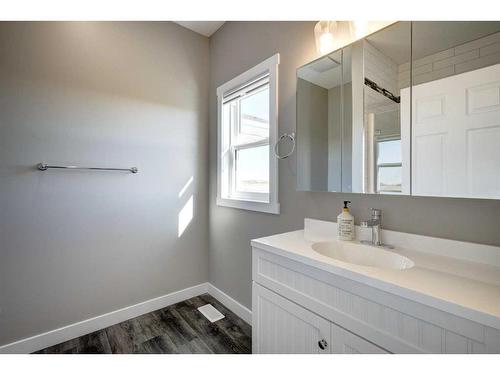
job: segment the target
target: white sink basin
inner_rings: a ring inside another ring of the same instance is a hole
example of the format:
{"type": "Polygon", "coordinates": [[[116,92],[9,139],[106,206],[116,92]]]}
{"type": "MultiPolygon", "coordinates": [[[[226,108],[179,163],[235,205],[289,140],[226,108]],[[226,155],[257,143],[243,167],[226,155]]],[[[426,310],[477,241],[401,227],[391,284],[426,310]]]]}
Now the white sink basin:
{"type": "Polygon", "coordinates": [[[386,269],[402,270],[414,267],[414,262],[408,258],[393,252],[372,246],[365,245],[355,242],[332,241],[330,242],[320,242],[312,244],[312,249],[318,253],[336,260],[357,265],[386,269]]]}

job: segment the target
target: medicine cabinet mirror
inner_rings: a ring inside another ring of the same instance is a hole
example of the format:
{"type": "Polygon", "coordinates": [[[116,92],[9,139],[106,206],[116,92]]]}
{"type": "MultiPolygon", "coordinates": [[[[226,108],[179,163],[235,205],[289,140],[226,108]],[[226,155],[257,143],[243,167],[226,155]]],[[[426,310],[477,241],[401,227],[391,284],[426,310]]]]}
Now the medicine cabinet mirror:
{"type": "Polygon", "coordinates": [[[398,22],[297,69],[297,190],[340,192],[500,199],[500,22],[398,22]]]}

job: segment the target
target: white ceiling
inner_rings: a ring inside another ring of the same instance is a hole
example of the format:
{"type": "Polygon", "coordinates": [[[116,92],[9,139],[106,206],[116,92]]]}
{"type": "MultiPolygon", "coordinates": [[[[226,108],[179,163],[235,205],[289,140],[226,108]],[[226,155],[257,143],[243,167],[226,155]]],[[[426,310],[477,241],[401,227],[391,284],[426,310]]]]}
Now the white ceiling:
{"type": "Polygon", "coordinates": [[[209,37],[219,29],[224,23],[224,21],[173,21],[182,26],[198,33],[205,36],[209,37]]]}
{"type": "Polygon", "coordinates": [[[337,59],[335,59],[335,53],[324,57],[298,69],[297,72],[298,77],[328,90],[341,84],[342,78],[342,66],[339,62],[341,59],[340,53],[337,59]],[[328,57],[332,55],[332,58],[328,57]]]}

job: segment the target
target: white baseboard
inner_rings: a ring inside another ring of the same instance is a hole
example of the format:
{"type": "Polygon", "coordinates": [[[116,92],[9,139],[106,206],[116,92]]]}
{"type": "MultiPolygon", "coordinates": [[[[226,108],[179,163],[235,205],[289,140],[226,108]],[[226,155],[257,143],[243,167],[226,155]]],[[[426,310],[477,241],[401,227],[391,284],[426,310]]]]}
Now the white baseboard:
{"type": "Polygon", "coordinates": [[[198,285],[191,287],[149,300],[82,321],[53,330],[8,344],[0,346],[0,353],[31,353],[72,339],[110,326],[121,322],[165,307],[208,292],[208,283],[203,283],[198,285]]]}
{"type": "Polygon", "coordinates": [[[208,293],[237,315],[243,320],[247,323],[251,325],[252,323],[252,311],[247,308],[225,293],[216,287],[212,284],[208,283],[208,293]]]}
{"type": "Polygon", "coordinates": [[[121,322],[168,306],[194,297],[208,292],[210,294],[247,323],[251,325],[251,311],[213,285],[207,282],[130,306],[82,321],[34,336],[23,339],[15,342],[0,346],[0,354],[16,354],[31,353],[72,339],[110,326],[121,322]]]}

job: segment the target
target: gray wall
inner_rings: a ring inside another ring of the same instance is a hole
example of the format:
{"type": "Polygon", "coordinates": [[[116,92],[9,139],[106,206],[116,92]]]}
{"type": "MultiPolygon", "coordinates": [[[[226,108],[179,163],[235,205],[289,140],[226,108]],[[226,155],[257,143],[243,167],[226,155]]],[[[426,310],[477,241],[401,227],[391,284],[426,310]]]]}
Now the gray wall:
{"type": "Polygon", "coordinates": [[[279,74],[279,133],[295,131],[295,107],[296,69],[317,57],[313,35],[314,22],[228,22],[210,40],[210,232],[210,249],[209,258],[211,282],[246,306],[251,308],[251,256],[250,239],[302,228],[304,216],[333,221],[341,210],[343,199],[352,200],[352,210],[357,222],[368,215],[369,206],[383,208],[385,228],[400,231],[488,244],[500,245],[500,201],[439,198],[362,195],[339,193],[313,193],[296,191],[296,161],[294,157],[280,162],[279,180],[279,197],[281,205],[281,215],[273,215],[216,206],[216,87],[277,52],[281,55],[279,74]]]}
{"type": "Polygon", "coordinates": [[[4,23],[0,24],[0,234],[0,345],[102,314],[207,281],[208,277],[207,170],[207,120],[209,40],[172,23],[4,23]],[[139,174],[115,172],[37,171],[32,167],[40,161],[98,166],[139,167],[139,174]],[[178,239],[178,214],[190,196],[194,195],[194,218],[182,236],[178,239]],[[191,176],[195,181],[180,198],[179,193],[191,176]]]}
{"type": "MultiPolygon", "coordinates": [[[[342,163],[342,86],[337,86],[328,90],[328,102],[327,106],[328,110],[328,133],[327,137],[328,141],[328,164],[326,173],[328,176],[328,185],[326,191],[342,191],[342,172],[341,174],[342,163]]],[[[299,163],[300,158],[298,158],[297,173],[300,174],[301,167],[299,163]]],[[[299,130],[302,126],[297,120],[297,129],[299,130]]],[[[298,108],[296,113],[300,114],[300,108],[298,108]]],[[[297,190],[302,190],[297,184],[297,190]]],[[[301,155],[300,150],[297,150],[298,154],[301,155]]]]}
{"type": "Polygon", "coordinates": [[[297,152],[302,156],[298,162],[299,164],[297,170],[298,174],[297,178],[298,190],[328,191],[329,147],[329,108],[328,104],[329,96],[328,90],[303,79],[298,79],[297,102],[297,123],[302,125],[297,127],[297,139],[301,141],[297,143],[297,152]]]}
{"type": "Polygon", "coordinates": [[[348,191],[352,190],[352,171],[353,133],[353,117],[352,113],[353,107],[352,82],[348,82],[343,86],[344,92],[343,102],[343,132],[342,157],[342,166],[341,170],[342,176],[342,191],[348,191]]]}

